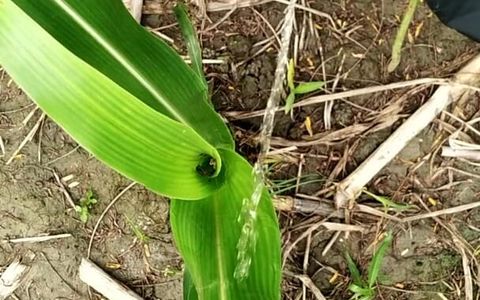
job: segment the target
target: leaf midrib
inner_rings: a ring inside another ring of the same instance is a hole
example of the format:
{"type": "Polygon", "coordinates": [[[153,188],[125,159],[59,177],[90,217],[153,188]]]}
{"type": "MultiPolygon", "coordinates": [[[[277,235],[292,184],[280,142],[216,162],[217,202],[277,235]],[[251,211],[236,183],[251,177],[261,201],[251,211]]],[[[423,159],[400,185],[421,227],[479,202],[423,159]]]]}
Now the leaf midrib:
{"type": "Polygon", "coordinates": [[[189,124],[188,122],[177,109],[170,104],[162,95],[160,91],[146,78],[142,74],[122,53],[118,51],[111,45],[107,39],[100,34],[80,15],[63,0],[54,0],[57,5],[62,9],[97,42],[102,46],[123,66],[152,94],[164,107],[178,121],[185,124],[189,124]]]}

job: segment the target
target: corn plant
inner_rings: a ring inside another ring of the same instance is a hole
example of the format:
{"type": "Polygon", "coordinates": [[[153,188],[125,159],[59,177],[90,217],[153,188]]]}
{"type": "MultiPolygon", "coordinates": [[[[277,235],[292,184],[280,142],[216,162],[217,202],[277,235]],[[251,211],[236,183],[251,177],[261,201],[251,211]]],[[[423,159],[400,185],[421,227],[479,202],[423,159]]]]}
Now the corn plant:
{"type": "Polygon", "coordinates": [[[280,240],[277,220],[269,194],[265,190],[256,213],[255,248],[252,252],[248,276],[240,278],[233,277],[239,251],[237,247],[243,224],[239,223],[243,200],[250,197],[254,189],[251,165],[235,152],[235,144],[227,126],[211,106],[205,79],[203,78],[198,46],[192,38],[192,27],[183,9],[177,9],[193,63],[193,69],[186,65],[180,56],[166,44],[135,23],[119,0],[0,0],[0,63],[14,80],[44,112],[67,132],[84,148],[98,159],[125,176],[143,185],[155,193],[171,198],[171,225],[176,245],[185,262],[184,287],[184,299],[280,299],[280,240]]]}

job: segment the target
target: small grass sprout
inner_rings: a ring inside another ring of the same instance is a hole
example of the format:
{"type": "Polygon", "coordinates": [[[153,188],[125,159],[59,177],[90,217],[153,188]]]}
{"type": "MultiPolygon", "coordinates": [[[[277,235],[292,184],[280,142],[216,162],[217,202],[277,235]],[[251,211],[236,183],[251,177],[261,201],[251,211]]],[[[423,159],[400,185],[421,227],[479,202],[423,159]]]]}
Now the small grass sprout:
{"type": "Polygon", "coordinates": [[[374,194],[365,189],[362,192],[370,197],[375,200],[379,202],[384,206],[385,210],[389,210],[391,208],[398,211],[402,211],[411,208],[411,205],[401,204],[399,204],[391,200],[389,197],[381,196],[374,194]]]}
{"type": "Polygon", "coordinates": [[[296,96],[298,95],[310,93],[321,90],[324,86],[326,82],[320,81],[302,82],[295,85],[294,81],[295,75],[295,65],[293,59],[290,59],[288,66],[287,73],[287,82],[289,89],[289,94],[286,99],[285,108],[285,114],[292,113],[293,104],[294,104],[296,96]]]}
{"type": "Polygon", "coordinates": [[[393,239],[392,232],[387,232],[379,247],[375,252],[369,265],[367,272],[367,281],[364,280],[359,269],[349,253],[345,250],[345,257],[352,280],[351,284],[349,286],[349,290],[354,294],[350,299],[359,300],[373,300],[376,294],[375,287],[385,255],[391,244],[393,239]]]}
{"type": "Polygon", "coordinates": [[[126,218],[127,223],[135,236],[141,243],[142,244],[148,244],[150,240],[150,238],[144,231],[140,226],[133,221],[127,216],[125,216],[126,218]]]}
{"type": "Polygon", "coordinates": [[[325,178],[316,174],[307,174],[303,175],[299,178],[296,177],[294,178],[278,180],[271,180],[270,185],[270,189],[272,194],[276,195],[280,195],[295,189],[298,185],[299,187],[303,186],[316,183],[321,183],[325,182],[325,178]]]}

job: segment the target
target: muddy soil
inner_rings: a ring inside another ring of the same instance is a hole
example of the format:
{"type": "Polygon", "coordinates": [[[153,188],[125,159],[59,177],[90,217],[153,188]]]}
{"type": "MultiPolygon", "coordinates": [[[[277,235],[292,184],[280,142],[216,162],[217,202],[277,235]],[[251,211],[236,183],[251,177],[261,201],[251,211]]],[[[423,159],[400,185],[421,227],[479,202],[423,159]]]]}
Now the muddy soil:
{"type": "MultiPolygon", "coordinates": [[[[20,299],[88,299],[86,286],[79,281],[77,271],[81,258],[86,256],[91,232],[102,211],[130,182],[99,162],[76,144],[67,134],[49,119],[41,120],[41,113],[3,71],[0,83],[0,135],[5,145],[5,153],[0,158],[0,240],[51,234],[70,233],[72,237],[48,242],[28,244],[0,243],[0,269],[7,266],[15,257],[34,256],[30,278],[15,294],[20,299]],[[93,208],[88,222],[84,224],[69,203],[65,190],[76,204],[91,190],[98,202],[93,208]],[[29,143],[6,164],[32,128],[40,120],[41,129],[29,143]]],[[[404,46],[402,62],[393,75],[386,73],[392,39],[407,1],[382,0],[336,1],[311,1],[311,7],[329,14],[336,22],[340,33],[331,31],[331,25],[326,19],[297,12],[298,34],[302,25],[311,21],[319,36],[315,38],[307,29],[307,42],[298,54],[296,80],[301,81],[328,80],[327,89],[331,92],[358,87],[424,77],[445,77],[453,73],[479,49],[477,45],[439,22],[425,6],[419,9],[412,27],[410,40],[404,46]],[[339,85],[333,90],[333,81],[341,73],[339,85]],[[319,67],[324,62],[325,71],[319,67]]],[[[103,220],[94,241],[91,258],[114,277],[131,287],[146,299],[182,299],[181,279],[182,263],[173,243],[168,222],[168,201],[137,185],[128,191],[103,220]]],[[[208,28],[220,21],[226,12],[213,13],[202,34],[205,58],[225,58],[226,64],[206,66],[207,77],[212,87],[212,98],[218,111],[251,111],[263,108],[267,100],[276,64],[275,43],[260,53],[258,44],[273,34],[259,13],[275,28],[282,19],[284,4],[269,3],[253,8],[239,9],[213,29],[208,28]]],[[[448,234],[429,219],[413,223],[408,227],[389,225],[395,232],[394,243],[385,260],[380,277],[379,299],[441,299],[437,293],[442,293],[449,299],[460,299],[465,296],[456,293],[455,284],[463,285],[461,259],[448,234]]],[[[394,201],[418,205],[410,195],[415,194],[434,199],[436,204],[432,209],[444,208],[476,201],[480,192],[480,180],[467,175],[451,174],[455,179],[464,181],[450,189],[436,189],[448,183],[448,175],[429,182],[431,172],[428,163],[412,172],[409,167],[429,154],[439,133],[435,126],[424,131],[378,177],[369,189],[376,193],[391,196],[394,201]]],[[[323,256],[324,249],[334,233],[323,231],[314,234],[309,248],[310,260],[307,273],[328,299],[348,299],[348,273],[343,255],[346,246],[365,270],[371,257],[375,230],[370,230],[368,235],[352,234],[346,243],[338,242],[323,256]]],[[[355,149],[344,169],[331,179],[340,181],[364,159],[398,126],[398,122],[391,126],[370,134],[350,137],[334,144],[324,144],[302,149],[307,155],[303,174],[328,177],[347,147],[355,149]]],[[[325,132],[323,104],[296,109],[292,117],[279,113],[274,135],[294,143],[309,137],[304,122],[307,117],[311,118],[313,133],[325,132]]],[[[358,106],[339,101],[333,105],[331,132],[363,121],[367,117],[363,106],[375,111],[388,106],[394,94],[386,93],[351,100],[358,106]]],[[[253,162],[256,157],[257,149],[253,138],[258,131],[261,118],[229,121],[238,139],[238,150],[253,162]]],[[[463,237],[474,246],[478,245],[480,221],[478,213],[474,211],[464,215],[446,219],[456,226],[463,237]]],[[[162,14],[145,15],[142,23],[156,29],[176,22],[168,7],[162,14]]],[[[302,272],[306,244],[302,244],[291,252],[286,268],[295,272],[302,272]]],[[[278,213],[285,233],[312,216],[278,213]]],[[[291,278],[284,278],[284,299],[297,299],[302,290],[301,284],[291,278]]],[[[402,112],[407,115],[416,109],[432,91],[426,90],[407,99],[402,112]]],[[[273,170],[272,178],[289,179],[297,176],[297,165],[287,163],[273,170]]],[[[480,168],[448,160],[437,159],[434,164],[452,166],[479,175],[480,168]]],[[[176,49],[185,54],[178,28],[170,27],[161,31],[174,39],[176,49]]],[[[300,191],[311,195],[322,189],[322,184],[304,185],[300,191]]],[[[360,201],[374,205],[370,199],[361,197],[360,201]]],[[[289,234],[283,238],[286,243],[292,238],[289,234]]],[[[375,228],[375,223],[367,223],[366,227],[375,228]]]]}

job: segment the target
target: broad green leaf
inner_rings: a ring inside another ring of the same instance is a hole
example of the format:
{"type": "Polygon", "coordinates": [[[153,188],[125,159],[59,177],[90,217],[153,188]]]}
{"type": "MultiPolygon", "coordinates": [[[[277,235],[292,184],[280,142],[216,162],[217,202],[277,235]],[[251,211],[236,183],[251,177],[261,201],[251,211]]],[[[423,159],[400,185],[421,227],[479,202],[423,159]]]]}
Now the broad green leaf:
{"type": "Polygon", "coordinates": [[[310,82],[306,82],[300,83],[296,86],[294,90],[295,94],[304,94],[309,93],[320,90],[324,87],[325,83],[322,81],[314,81],[310,82]]]}
{"type": "MultiPolygon", "coordinates": [[[[104,162],[128,177],[163,195],[187,199],[200,199],[210,194],[217,188],[210,178],[198,174],[196,168],[209,156],[215,158],[219,171],[221,162],[218,152],[190,128],[159,113],[136,98],[124,89],[74,55],[59,43],[10,0],[0,0],[0,63],[17,83],[47,114],[77,140],[82,146],[104,162]]],[[[30,1],[30,3],[47,3],[53,5],[50,0],[30,1]]],[[[71,26],[66,23],[57,26],[71,26]]],[[[56,11],[52,6],[52,15],[56,11]]]]}
{"type": "Polygon", "coordinates": [[[285,114],[287,114],[292,110],[295,99],[295,95],[294,92],[290,92],[290,93],[285,101],[285,114]]]}
{"type": "Polygon", "coordinates": [[[384,257],[386,253],[386,252],[390,246],[393,239],[391,232],[388,232],[381,243],[380,247],[378,248],[373,257],[368,269],[368,285],[371,289],[375,284],[382,265],[384,257]]]}
{"type": "Polygon", "coordinates": [[[190,273],[200,300],[259,300],[280,300],[280,280],[281,276],[280,255],[280,239],[277,220],[271,200],[266,190],[260,202],[257,213],[257,240],[248,277],[243,280],[234,279],[234,271],[237,265],[237,244],[239,240],[242,226],[238,221],[242,208],[243,199],[251,197],[253,189],[252,167],[242,158],[237,154],[228,150],[219,150],[224,166],[225,184],[215,193],[201,201],[189,201],[173,200],[171,204],[171,219],[172,231],[178,248],[184,259],[186,268],[190,273]]]}
{"type": "Polygon", "coordinates": [[[287,70],[287,83],[290,90],[290,92],[293,92],[295,90],[294,81],[295,73],[295,69],[294,60],[290,58],[287,70]]]}
{"type": "Polygon", "coordinates": [[[192,23],[189,18],[186,6],[182,3],[178,3],[174,10],[183,35],[185,40],[192,66],[193,69],[200,79],[204,87],[204,99],[211,105],[210,99],[208,91],[208,85],[204,75],[202,57],[202,53],[200,45],[198,40],[197,35],[192,23]]]}
{"type": "Polygon", "coordinates": [[[229,130],[220,117],[202,98],[205,94],[205,87],[201,80],[166,43],[155,37],[137,24],[127,11],[120,0],[41,0],[37,1],[27,0],[11,0],[67,49],[115,82],[124,89],[159,112],[191,127],[212,145],[225,148],[234,149],[234,143],[229,130]]]}
{"type": "Polygon", "coordinates": [[[348,251],[345,251],[345,257],[347,262],[347,266],[349,270],[351,277],[352,275],[353,284],[358,286],[362,286],[364,283],[362,279],[361,274],[356,264],[353,260],[348,251]]]}

